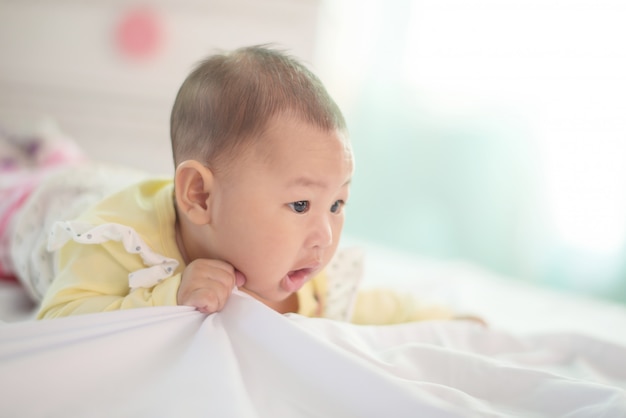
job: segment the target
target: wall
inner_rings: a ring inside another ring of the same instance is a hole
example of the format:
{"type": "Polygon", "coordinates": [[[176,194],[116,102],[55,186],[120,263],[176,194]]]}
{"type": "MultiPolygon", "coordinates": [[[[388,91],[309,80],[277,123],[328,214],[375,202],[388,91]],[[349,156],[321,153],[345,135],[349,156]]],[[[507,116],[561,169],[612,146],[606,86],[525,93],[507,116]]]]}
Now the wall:
{"type": "Polygon", "coordinates": [[[46,115],[57,121],[61,128],[78,141],[93,158],[133,165],[155,172],[171,172],[169,140],[169,114],[177,89],[194,64],[216,48],[227,49],[250,44],[275,43],[289,50],[306,61],[312,61],[315,44],[318,0],[269,0],[261,2],[250,0],[175,1],[167,0],[150,2],[147,8],[143,2],[104,0],[86,2],[65,0],[51,2],[2,0],[0,6],[0,124],[6,129],[25,129],[41,116],[46,115]]]}

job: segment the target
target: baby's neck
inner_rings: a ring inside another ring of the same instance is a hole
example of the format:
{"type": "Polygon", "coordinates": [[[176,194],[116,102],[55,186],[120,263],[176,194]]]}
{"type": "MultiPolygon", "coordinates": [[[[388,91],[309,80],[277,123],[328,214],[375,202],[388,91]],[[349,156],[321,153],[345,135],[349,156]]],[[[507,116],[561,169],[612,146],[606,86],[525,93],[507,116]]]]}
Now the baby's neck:
{"type": "Polygon", "coordinates": [[[239,290],[243,291],[277,312],[282,314],[291,313],[297,313],[299,309],[299,304],[298,297],[296,293],[291,294],[288,298],[282,301],[270,301],[262,298],[244,288],[239,288],[239,290]]]}
{"type": "Polygon", "coordinates": [[[278,302],[274,302],[270,304],[265,304],[268,306],[278,312],[282,314],[289,313],[297,313],[299,309],[299,304],[297,294],[293,293],[286,299],[282,301],[278,302]]]}

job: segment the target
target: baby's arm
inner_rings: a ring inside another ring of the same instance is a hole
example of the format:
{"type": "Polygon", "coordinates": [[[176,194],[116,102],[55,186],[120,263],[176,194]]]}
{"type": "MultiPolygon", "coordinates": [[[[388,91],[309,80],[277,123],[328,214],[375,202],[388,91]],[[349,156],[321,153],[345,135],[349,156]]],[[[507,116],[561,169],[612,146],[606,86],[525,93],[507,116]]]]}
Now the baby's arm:
{"type": "Polygon", "coordinates": [[[404,292],[384,288],[382,289],[366,289],[358,292],[351,322],[370,325],[383,325],[428,320],[468,320],[476,322],[482,325],[487,325],[480,317],[469,315],[459,315],[449,308],[440,304],[422,302],[409,292],[404,292]]]}
{"type": "Polygon", "coordinates": [[[454,318],[454,313],[446,307],[440,305],[420,303],[412,294],[385,288],[375,288],[373,289],[363,289],[358,292],[351,321],[358,324],[379,325],[395,324],[409,322],[424,320],[445,320],[454,318]]]}
{"type": "Polygon", "coordinates": [[[201,312],[210,314],[221,310],[230,296],[235,285],[241,286],[245,280],[242,274],[234,269],[232,265],[219,260],[203,259],[196,259],[187,266],[182,274],[180,285],[177,294],[177,303],[180,305],[192,306],[201,312]]]}
{"type": "Polygon", "coordinates": [[[130,291],[128,274],[145,267],[139,255],[128,253],[119,242],[110,241],[99,245],[85,245],[74,242],[69,242],[59,250],[58,271],[41,304],[37,318],[52,318],[80,314],[153,306],[177,305],[176,295],[181,281],[180,272],[166,278],[151,288],[140,288],[130,291]]]}
{"type": "Polygon", "coordinates": [[[235,283],[244,282],[243,276],[228,264],[215,260],[199,260],[188,265],[183,271],[182,267],[170,277],[164,279],[152,287],[130,290],[128,274],[146,267],[137,254],[129,254],[119,242],[110,241],[99,245],[84,245],[69,241],[59,252],[58,273],[47,292],[37,316],[39,318],[53,318],[71,315],[155,306],[173,306],[179,304],[194,306],[203,312],[216,311],[223,307],[235,283]]]}
{"type": "Polygon", "coordinates": [[[59,273],[51,285],[41,305],[37,318],[50,318],[89,313],[153,306],[187,305],[196,307],[200,312],[211,313],[221,310],[231,293],[234,286],[243,284],[246,279],[229,264],[218,260],[199,259],[189,264],[183,271],[161,281],[153,287],[130,290],[128,278],[129,273],[145,267],[139,256],[125,251],[119,242],[108,242],[98,245],[82,245],[69,241],[60,251],[59,273]]]}

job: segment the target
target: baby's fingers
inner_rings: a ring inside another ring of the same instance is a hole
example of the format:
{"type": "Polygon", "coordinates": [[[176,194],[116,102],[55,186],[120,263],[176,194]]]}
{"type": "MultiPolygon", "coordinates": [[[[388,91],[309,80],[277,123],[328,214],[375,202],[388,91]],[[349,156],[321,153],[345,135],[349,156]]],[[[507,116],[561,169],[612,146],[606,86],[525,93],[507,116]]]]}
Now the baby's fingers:
{"type": "Polygon", "coordinates": [[[210,287],[205,287],[196,289],[189,294],[185,301],[183,301],[183,305],[192,306],[202,313],[209,314],[220,311],[224,306],[228,298],[231,291],[223,286],[212,286],[210,287]]]}
{"type": "Polygon", "coordinates": [[[204,313],[213,313],[222,309],[231,293],[236,281],[234,269],[230,264],[217,260],[198,259],[189,264],[183,272],[178,292],[177,299],[178,304],[183,305],[192,306],[204,313]]]}

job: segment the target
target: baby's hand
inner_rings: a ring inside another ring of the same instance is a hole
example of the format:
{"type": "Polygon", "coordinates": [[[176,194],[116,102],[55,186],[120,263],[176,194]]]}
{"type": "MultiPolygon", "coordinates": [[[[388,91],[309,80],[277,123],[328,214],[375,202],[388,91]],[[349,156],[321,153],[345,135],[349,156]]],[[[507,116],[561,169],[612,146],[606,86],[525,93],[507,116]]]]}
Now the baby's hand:
{"type": "Polygon", "coordinates": [[[181,281],[177,295],[177,303],[180,305],[192,306],[201,312],[209,314],[220,311],[224,306],[231,294],[233,289],[236,285],[241,286],[245,280],[242,274],[235,270],[233,266],[225,262],[219,260],[203,259],[197,259],[190,263],[183,271],[181,281]]]}

